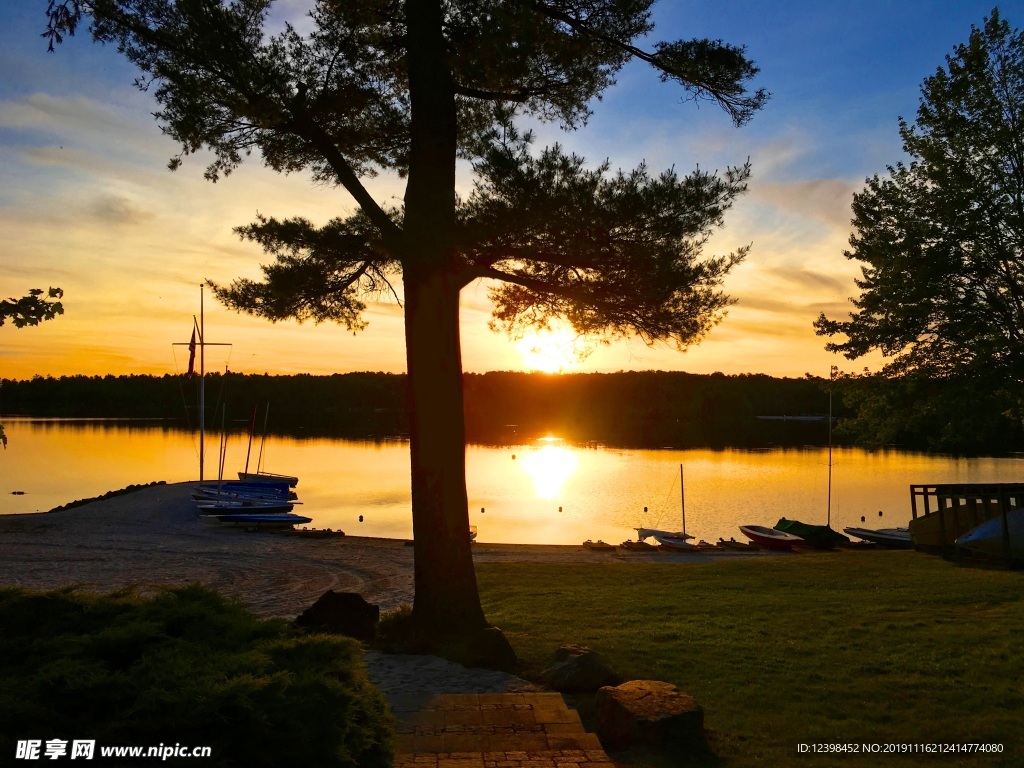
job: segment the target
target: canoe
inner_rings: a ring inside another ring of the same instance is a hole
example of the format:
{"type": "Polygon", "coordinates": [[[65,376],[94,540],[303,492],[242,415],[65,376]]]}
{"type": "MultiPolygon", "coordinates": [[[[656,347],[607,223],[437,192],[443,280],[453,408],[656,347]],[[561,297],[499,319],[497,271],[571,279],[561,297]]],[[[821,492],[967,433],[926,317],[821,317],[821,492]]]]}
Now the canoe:
{"type": "MultiPolygon", "coordinates": [[[[1006,556],[1006,546],[1002,515],[988,520],[959,537],[956,541],[956,545],[978,552],[999,557],[1006,556]]],[[[1011,557],[1019,558],[1024,557],[1024,509],[1017,509],[1007,512],[1006,521],[1009,532],[1011,557]]]]}
{"type": "Polygon", "coordinates": [[[795,520],[790,520],[783,517],[774,525],[774,530],[792,534],[801,538],[810,546],[820,549],[832,549],[841,544],[849,544],[850,540],[845,536],[833,530],[827,525],[818,525],[808,524],[795,520]]]}
{"type": "Polygon", "coordinates": [[[758,545],[777,550],[789,550],[795,545],[804,543],[803,539],[795,535],[763,526],[751,525],[739,526],[739,530],[758,545]]]}
{"type": "Polygon", "coordinates": [[[845,533],[856,538],[873,543],[885,548],[896,549],[911,549],[915,547],[908,528],[894,528],[873,530],[849,527],[844,529],[845,533]]]}

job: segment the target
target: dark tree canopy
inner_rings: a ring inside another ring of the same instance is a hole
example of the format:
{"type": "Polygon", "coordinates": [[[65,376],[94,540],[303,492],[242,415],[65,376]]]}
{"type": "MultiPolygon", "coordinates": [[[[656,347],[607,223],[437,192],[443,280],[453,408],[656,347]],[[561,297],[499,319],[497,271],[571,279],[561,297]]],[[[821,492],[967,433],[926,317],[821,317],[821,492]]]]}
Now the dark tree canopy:
{"type": "Polygon", "coordinates": [[[63,304],[59,301],[63,296],[63,291],[59,288],[51,288],[46,291],[39,289],[31,289],[26,296],[17,299],[13,298],[0,300],[0,327],[9,320],[18,328],[37,325],[43,321],[50,320],[64,313],[63,304]]]}
{"type": "Polygon", "coordinates": [[[48,38],[57,44],[87,18],[94,40],[112,44],[142,71],[140,86],[151,89],[159,105],[158,122],[182,147],[171,167],[203,148],[214,153],[206,177],[217,181],[256,149],[268,166],[283,172],[305,171],[318,183],[347,189],[359,209],[319,227],[303,218],[264,218],[237,231],[276,257],[260,281],[241,280],[215,289],[228,306],[273,320],[288,318],[336,321],[358,331],[365,297],[392,291],[404,304],[410,403],[411,470],[416,571],[415,617],[424,625],[449,630],[483,627],[468,538],[459,321],[459,291],[477,278],[493,278],[496,321],[514,332],[562,317],[583,333],[639,334],[646,340],[693,344],[719,320],[730,300],[721,292],[721,280],[746,252],[703,259],[702,247],[750,176],[746,164],[715,173],[652,173],[646,168],[613,173],[608,162],[594,168],[557,146],[537,151],[518,125],[525,119],[552,121],[569,130],[584,126],[595,102],[632,58],[649,63],[663,80],[677,82],[689,99],[712,101],[741,126],[765,103],[768,94],[747,89],[757,70],[742,48],[709,39],[642,43],[653,28],[649,0],[316,0],[308,24],[267,30],[269,0],[50,0],[48,38]],[[402,205],[390,208],[371,197],[362,180],[387,171],[407,180],[402,205]],[[456,162],[461,159],[474,170],[473,192],[464,200],[456,195],[456,162]]]}
{"type": "Polygon", "coordinates": [[[1024,380],[1024,33],[1013,30],[995,9],[980,29],[973,26],[968,42],[957,46],[941,68],[923,82],[916,122],[900,121],[900,135],[911,162],[889,167],[887,176],[868,178],[866,189],[854,197],[854,232],[847,258],[863,262],[860,296],[851,300],[857,310],[844,322],[820,317],[816,324],[819,335],[846,335],[846,341],[828,343],[827,348],[855,359],[874,349],[894,358],[885,373],[944,378],[965,376],[1019,383],[1024,380]]]}

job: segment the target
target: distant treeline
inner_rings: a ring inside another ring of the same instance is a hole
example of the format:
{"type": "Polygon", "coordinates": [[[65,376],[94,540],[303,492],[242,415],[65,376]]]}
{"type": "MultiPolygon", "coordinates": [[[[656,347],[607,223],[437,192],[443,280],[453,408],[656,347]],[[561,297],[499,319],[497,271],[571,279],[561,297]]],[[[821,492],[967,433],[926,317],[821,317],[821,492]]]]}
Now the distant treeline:
{"type": "MultiPolygon", "coordinates": [[[[783,379],[760,375],[702,375],[674,372],[633,372],[557,375],[495,372],[465,375],[467,438],[476,443],[513,443],[549,433],[574,441],[598,441],[612,444],[661,447],[801,445],[827,443],[828,383],[818,378],[783,379]],[[818,416],[817,420],[766,417],[818,416]]],[[[220,404],[226,403],[229,428],[237,430],[247,426],[255,409],[257,430],[262,430],[265,404],[270,403],[269,429],[272,433],[313,436],[379,437],[407,432],[405,375],[380,373],[352,373],[327,376],[212,374],[206,378],[207,424],[220,426],[220,404]]],[[[187,428],[197,422],[198,380],[176,376],[132,376],[36,378],[24,381],[0,380],[0,414],[48,417],[175,419],[187,428]]],[[[833,409],[838,418],[845,413],[837,397],[833,409]]]]}

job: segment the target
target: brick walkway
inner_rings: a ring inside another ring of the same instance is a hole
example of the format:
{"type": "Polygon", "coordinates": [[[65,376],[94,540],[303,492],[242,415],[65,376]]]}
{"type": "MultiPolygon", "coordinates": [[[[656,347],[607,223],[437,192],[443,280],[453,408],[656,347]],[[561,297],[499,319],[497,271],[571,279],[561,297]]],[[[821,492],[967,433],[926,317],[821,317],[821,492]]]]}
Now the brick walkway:
{"type": "Polygon", "coordinates": [[[489,694],[401,695],[391,697],[392,708],[399,722],[395,768],[585,768],[591,765],[608,768],[613,765],[594,734],[585,732],[577,712],[568,709],[559,693],[495,693],[489,694]]]}

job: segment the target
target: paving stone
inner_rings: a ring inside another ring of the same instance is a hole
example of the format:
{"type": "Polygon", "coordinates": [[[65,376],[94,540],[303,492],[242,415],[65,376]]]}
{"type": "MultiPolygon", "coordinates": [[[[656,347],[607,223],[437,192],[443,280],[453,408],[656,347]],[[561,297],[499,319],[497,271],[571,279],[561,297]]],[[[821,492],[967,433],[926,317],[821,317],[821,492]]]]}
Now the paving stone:
{"type": "Polygon", "coordinates": [[[585,731],[576,712],[567,708],[559,693],[538,693],[486,694],[452,694],[401,700],[402,709],[394,708],[400,721],[395,768],[588,768],[593,764],[611,765],[596,736],[585,731]],[[421,707],[413,712],[410,706],[417,700],[421,707]]]}

